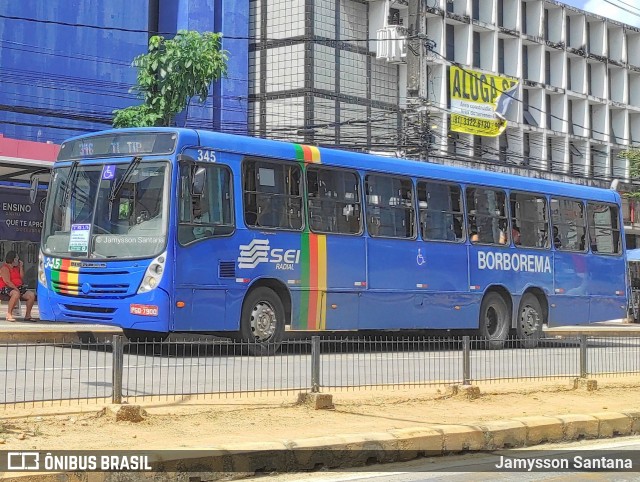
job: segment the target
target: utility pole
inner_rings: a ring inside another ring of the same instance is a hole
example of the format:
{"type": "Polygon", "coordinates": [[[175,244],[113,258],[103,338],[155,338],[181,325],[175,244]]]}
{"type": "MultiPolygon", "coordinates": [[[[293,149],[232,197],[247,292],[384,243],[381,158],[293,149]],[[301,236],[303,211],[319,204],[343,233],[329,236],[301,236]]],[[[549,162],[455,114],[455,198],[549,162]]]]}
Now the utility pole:
{"type": "Polygon", "coordinates": [[[408,8],[409,22],[408,40],[407,61],[407,100],[413,102],[426,98],[426,84],[424,81],[424,74],[426,69],[423,40],[426,36],[425,27],[425,19],[423,7],[423,0],[409,0],[408,8]]]}
{"type": "Polygon", "coordinates": [[[422,159],[427,159],[429,153],[430,125],[426,103],[427,95],[425,42],[426,38],[425,9],[424,0],[409,0],[408,9],[409,25],[407,43],[407,106],[405,118],[405,145],[415,145],[418,149],[417,155],[422,159]]]}

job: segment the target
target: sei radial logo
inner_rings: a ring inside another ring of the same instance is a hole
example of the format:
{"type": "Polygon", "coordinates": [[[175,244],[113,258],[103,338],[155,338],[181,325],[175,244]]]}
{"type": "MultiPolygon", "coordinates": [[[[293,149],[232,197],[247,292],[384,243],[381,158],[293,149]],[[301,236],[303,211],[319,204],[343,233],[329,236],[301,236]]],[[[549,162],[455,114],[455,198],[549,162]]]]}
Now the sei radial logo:
{"type": "Polygon", "coordinates": [[[255,268],[262,263],[274,263],[277,270],[293,270],[295,265],[299,263],[300,255],[300,250],[294,249],[285,250],[281,248],[271,248],[267,239],[254,239],[247,245],[240,245],[240,253],[238,259],[238,268],[251,269],[255,268]]]}

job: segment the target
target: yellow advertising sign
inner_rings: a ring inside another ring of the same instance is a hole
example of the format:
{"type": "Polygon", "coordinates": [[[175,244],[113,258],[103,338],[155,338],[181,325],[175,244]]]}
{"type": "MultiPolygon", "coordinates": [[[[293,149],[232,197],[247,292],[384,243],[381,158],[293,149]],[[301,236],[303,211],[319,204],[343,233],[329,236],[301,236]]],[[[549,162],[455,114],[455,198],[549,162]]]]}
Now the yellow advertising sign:
{"type": "Polygon", "coordinates": [[[450,86],[450,126],[451,131],[483,136],[494,137],[502,133],[506,127],[504,113],[509,104],[513,100],[517,86],[517,81],[509,78],[460,68],[456,66],[449,66],[450,86]],[[500,102],[500,109],[496,108],[500,102]]]}

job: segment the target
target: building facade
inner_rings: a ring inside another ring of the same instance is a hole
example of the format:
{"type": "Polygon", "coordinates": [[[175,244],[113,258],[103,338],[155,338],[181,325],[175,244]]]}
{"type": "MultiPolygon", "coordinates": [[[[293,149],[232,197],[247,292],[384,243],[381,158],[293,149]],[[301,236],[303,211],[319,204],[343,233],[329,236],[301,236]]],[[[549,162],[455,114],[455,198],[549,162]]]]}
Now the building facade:
{"type": "Polygon", "coordinates": [[[368,15],[372,8],[368,3],[348,0],[250,0],[249,119],[249,129],[253,135],[283,139],[299,142],[333,145],[349,149],[376,150],[380,148],[397,150],[401,122],[402,68],[372,54],[367,40],[372,30],[368,15]]]}
{"type": "Polygon", "coordinates": [[[97,0],[89,2],[57,1],[48,2],[0,2],[0,69],[2,76],[0,87],[0,133],[11,138],[60,144],[65,139],[88,132],[110,128],[114,110],[141,103],[131,88],[135,83],[137,71],[130,64],[136,56],[146,53],[149,37],[155,33],[171,39],[179,29],[224,32],[223,48],[229,51],[228,75],[215,85],[207,102],[203,105],[192,102],[187,113],[178,120],[178,124],[245,134],[247,123],[249,0],[97,0]]]}
{"type": "MultiPolygon", "coordinates": [[[[256,135],[406,155],[429,156],[436,161],[486,168],[565,181],[608,187],[614,178],[629,182],[628,161],[618,154],[640,144],[640,29],[549,0],[431,0],[421,3],[416,16],[414,0],[251,0],[249,130],[256,135]],[[449,69],[452,64],[480,73],[496,73],[519,80],[516,98],[506,113],[508,128],[497,138],[451,132],[450,128],[449,69]],[[423,57],[420,71],[411,70],[412,54],[423,57]],[[410,90],[420,82],[419,97],[410,90]]],[[[640,208],[625,200],[625,220],[631,248],[636,246],[640,208]]]]}

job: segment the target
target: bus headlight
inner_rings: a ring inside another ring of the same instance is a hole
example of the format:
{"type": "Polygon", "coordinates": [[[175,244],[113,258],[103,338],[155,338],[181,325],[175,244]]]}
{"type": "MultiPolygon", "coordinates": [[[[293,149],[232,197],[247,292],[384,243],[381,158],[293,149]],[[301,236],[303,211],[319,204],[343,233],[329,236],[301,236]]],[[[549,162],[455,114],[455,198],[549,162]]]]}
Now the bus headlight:
{"type": "Polygon", "coordinates": [[[156,288],[160,282],[164,271],[164,267],[166,260],[166,255],[164,252],[163,254],[155,258],[148,267],[144,275],[143,280],[137,292],[138,294],[148,292],[156,288]]]}
{"type": "Polygon", "coordinates": [[[44,260],[42,252],[39,252],[38,261],[38,280],[40,284],[46,288],[47,287],[45,271],[44,270],[44,260]]]}

